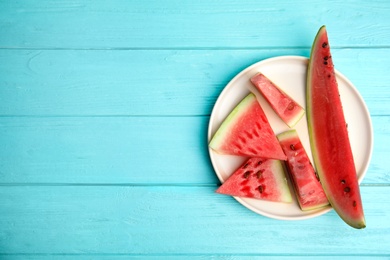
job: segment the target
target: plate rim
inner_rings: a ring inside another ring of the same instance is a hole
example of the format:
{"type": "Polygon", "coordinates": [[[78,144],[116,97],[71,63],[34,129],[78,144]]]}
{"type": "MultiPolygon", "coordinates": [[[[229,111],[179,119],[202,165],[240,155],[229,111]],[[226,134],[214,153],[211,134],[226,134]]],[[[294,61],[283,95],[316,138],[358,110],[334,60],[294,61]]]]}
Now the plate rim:
{"type": "MultiPolygon", "coordinates": [[[[263,63],[272,62],[279,60],[294,60],[308,63],[309,59],[308,57],[296,55],[282,55],[263,59],[248,66],[239,72],[226,84],[221,92],[220,92],[211,112],[208,127],[207,138],[208,144],[212,136],[212,125],[213,119],[216,115],[216,109],[220,106],[219,103],[223,101],[223,96],[230,90],[229,86],[231,85],[239,78],[248,71],[258,66],[263,65],[263,63]]],[[[355,86],[346,76],[336,69],[335,70],[335,75],[346,82],[354,93],[358,98],[364,112],[365,116],[368,120],[369,142],[367,164],[363,167],[361,176],[358,176],[358,181],[360,185],[368,170],[372,157],[374,140],[372,120],[367,106],[363,98],[355,86]]],[[[279,216],[274,214],[270,214],[259,209],[244,201],[251,198],[243,198],[236,196],[230,196],[232,197],[245,207],[254,212],[260,215],[271,218],[281,220],[295,221],[308,219],[317,217],[327,213],[333,209],[331,206],[327,206],[311,214],[308,214],[295,217],[291,217],[279,216]]],[[[213,150],[208,146],[209,155],[215,174],[221,183],[225,182],[218,173],[216,166],[215,159],[212,154],[213,150]]]]}

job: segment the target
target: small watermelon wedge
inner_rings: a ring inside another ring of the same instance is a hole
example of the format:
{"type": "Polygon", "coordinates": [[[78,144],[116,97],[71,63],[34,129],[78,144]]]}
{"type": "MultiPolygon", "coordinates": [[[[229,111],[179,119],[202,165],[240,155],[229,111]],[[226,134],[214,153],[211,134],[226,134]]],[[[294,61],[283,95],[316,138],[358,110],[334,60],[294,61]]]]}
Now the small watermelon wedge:
{"type": "Polygon", "coordinates": [[[227,195],[251,198],[271,201],[276,202],[283,202],[288,203],[292,202],[292,198],[285,174],[284,168],[281,161],[271,159],[249,158],[246,162],[235,171],[216,191],[218,193],[227,195]]]}
{"type": "Polygon", "coordinates": [[[303,116],[305,112],[303,108],[279,87],[263,74],[259,73],[251,78],[251,82],[267,101],[273,109],[278,116],[291,128],[296,125],[303,116]]]}
{"type": "Polygon", "coordinates": [[[256,97],[253,93],[250,93],[238,104],[222,123],[214,135],[208,146],[218,153],[223,154],[243,156],[254,157],[269,158],[273,159],[286,160],[286,157],[269,123],[267,118],[256,97]]]}
{"type": "Polygon", "coordinates": [[[366,226],[356,169],[352,152],[345,119],[334,69],[326,27],[322,26],[319,30],[313,43],[308,67],[307,78],[307,113],[308,125],[311,147],[315,166],[325,192],[332,206],[338,214],[346,223],[355,228],[363,228],[366,226]]]}
{"type": "Polygon", "coordinates": [[[296,130],[293,129],[282,133],[277,136],[287,157],[286,165],[292,181],[297,199],[301,209],[304,211],[316,209],[329,205],[329,202],[321,185],[321,184],[317,178],[316,174],[304,147],[303,146],[296,130]]]}

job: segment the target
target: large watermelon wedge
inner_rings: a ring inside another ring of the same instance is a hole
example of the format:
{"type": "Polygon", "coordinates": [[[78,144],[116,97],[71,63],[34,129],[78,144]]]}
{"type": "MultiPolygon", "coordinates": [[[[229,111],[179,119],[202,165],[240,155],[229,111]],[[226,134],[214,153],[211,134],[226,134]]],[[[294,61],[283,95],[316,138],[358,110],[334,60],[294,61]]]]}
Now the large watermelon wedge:
{"type": "Polygon", "coordinates": [[[209,147],[220,154],[224,154],[255,157],[268,158],[283,160],[287,159],[270,125],[267,118],[256,97],[253,93],[250,93],[236,106],[223,122],[209,143],[209,147]]]}
{"type": "Polygon", "coordinates": [[[216,192],[222,194],[234,196],[245,197],[271,201],[278,202],[284,202],[288,203],[292,202],[292,199],[285,174],[284,168],[280,160],[254,158],[250,158],[245,162],[218,188],[216,192]]]}
{"type": "Polygon", "coordinates": [[[334,70],[326,28],[324,25],[319,30],[315,38],[312,48],[308,67],[307,80],[307,114],[309,133],[314,162],[319,177],[330,203],[337,213],[346,223],[355,228],[363,228],[366,226],[356,170],[350,143],[345,119],[334,70]]]}
{"type": "Polygon", "coordinates": [[[329,205],[329,203],[320,182],[317,178],[316,174],[304,147],[302,144],[300,139],[296,130],[293,129],[282,133],[277,136],[287,157],[286,163],[294,188],[298,202],[302,210],[311,210],[329,205]]]}

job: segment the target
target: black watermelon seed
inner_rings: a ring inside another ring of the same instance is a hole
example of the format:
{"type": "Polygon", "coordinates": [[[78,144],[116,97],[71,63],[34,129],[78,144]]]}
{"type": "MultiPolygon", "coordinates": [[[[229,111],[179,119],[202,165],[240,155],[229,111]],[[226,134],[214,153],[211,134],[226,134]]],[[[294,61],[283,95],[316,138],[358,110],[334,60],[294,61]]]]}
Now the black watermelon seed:
{"type": "Polygon", "coordinates": [[[247,179],[249,178],[247,177],[249,177],[251,172],[250,171],[246,171],[244,174],[244,178],[247,179]]]}
{"type": "Polygon", "coordinates": [[[256,172],[257,178],[259,178],[259,180],[262,176],[262,175],[265,170],[263,169],[260,170],[256,172]]]}

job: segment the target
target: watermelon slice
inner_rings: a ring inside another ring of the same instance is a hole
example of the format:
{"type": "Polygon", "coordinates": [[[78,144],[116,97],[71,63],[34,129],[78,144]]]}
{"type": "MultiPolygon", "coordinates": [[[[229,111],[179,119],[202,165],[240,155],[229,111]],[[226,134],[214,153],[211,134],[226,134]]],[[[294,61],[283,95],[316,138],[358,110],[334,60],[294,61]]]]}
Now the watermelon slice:
{"type": "Polygon", "coordinates": [[[223,122],[213,137],[208,146],[220,154],[238,155],[243,156],[268,158],[286,160],[286,157],[270,125],[266,116],[254,94],[250,93],[236,106],[223,122]]]}
{"type": "Polygon", "coordinates": [[[332,60],[326,28],[324,25],[319,30],[315,38],[312,48],[308,67],[307,80],[307,115],[310,139],[314,162],[316,168],[322,185],[331,205],[342,219],[348,224],[355,228],[363,228],[366,226],[356,170],[342,106],[332,60]]]}
{"type": "Polygon", "coordinates": [[[329,205],[328,200],[320,183],[315,173],[314,169],[306,152],[300,140],[296,130],[290,130],[280,134],[277,136],[281,144],[283,150],[287,156],[287,160],[286,164],[294,187],[298,202],[302,210],[312,210],[329,205]]]}
{"type": "Polygon", "coordinates": [[[246,162],[231,175],[216,191],[218,193],[227,195],[252,198],[277,202],[284,202],[288,203],[292,202],[292,197],[287,182],[283,165],[281,161],[277,160],[269,159],[249,158],[246,162]]]}
{"type": "Polygon", "coordinates": [[[250,79],[252,83],[264,97],[276,113],[290,128],[294,126],[303,116],[305,112],[303,108],[288,95],[284,92],[275,84],[264,75],[261,73],[259,73],[250,79]]]}

